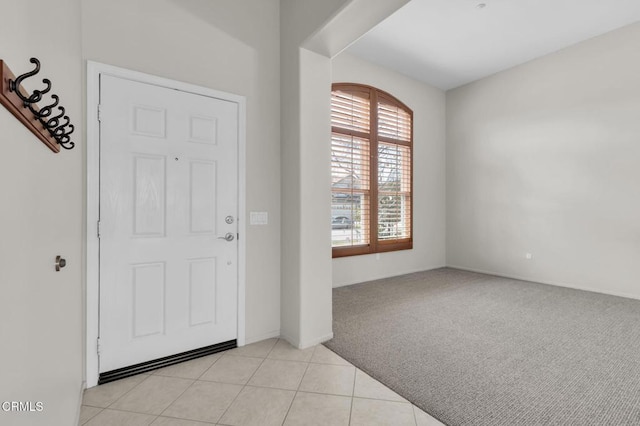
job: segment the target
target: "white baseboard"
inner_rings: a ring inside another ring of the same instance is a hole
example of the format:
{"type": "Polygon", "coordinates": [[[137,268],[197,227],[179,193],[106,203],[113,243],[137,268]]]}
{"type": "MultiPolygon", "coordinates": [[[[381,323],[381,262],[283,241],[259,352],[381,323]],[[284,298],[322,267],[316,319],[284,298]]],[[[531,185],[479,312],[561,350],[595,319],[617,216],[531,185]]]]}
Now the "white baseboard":
{"type": "Polygon", "coordinates": [[[281,335],[280,337],[288,342],[293,346],[299,349],[305,349],[316,345],[332,339],[333,337],[333,332],[329,333],[329,334],[313,339],[306,341],[300,341],[297,339],[292,339],[285,335],[281,335]]]}
{"type": "Polygon", "coordinates": [[[253,343],[272,338],[275,338],[280,337],[280,330],[278,329],[279,330],[274,330],[260,335],[248,337],[246,337],[245,344],[249,344],[253,343]]]}
{"type": "Polygon", "coordinates": [[[81,383],[78,401],[77,405],[76,420],[74,424],[80,424],[80,418],[82,406],[83,399],[83,395],[86,388],[86,381],[82,381],[81,383]]]}
{"type": "Polygon", "coordinates": [[[287,335],[286,334],[282,334],[278,337],[280,338],[287,341],[288,343],[297,348],[299,348],[299,340],[297,339],[293,339],[287,335]]]}
{"type": "Polygon", "coordinates": [[[298,346],[299,349],[303,349],[314,346],[332,339],[333,337],[333,332],[318,338],[307,341],[301,342],[298,346]]]}
{"type": "Polygon", "coordinates": [[[385,274],[371,278],[368,278],[364,281],[349,282],[337,284],[333,284],[333,288],[337,288],[347,286],[364,282],[372,281],[389,278],[414,273],[427,271],[442,268],[447,267],[447,265],[440,265],[438,266],[430,266],[423,268],[413,269],[405,271],[385,274]]]}
{"type": "Polygon", "coordinates": [[[470,272],[474,272],[506,278],[514,279],[531,282],[579,290],[602,294],[627,298],[631,299],[640,300],[640,295],[621,292],[615,292],[605,291],[592,287],[575,285],[556,281],[544,280],[540,280],[533,277],[527,277],[523,276],[506,274],[498,272],[466,267],[453,265],[447,265],[448,268],[457,269],[470,272]]]}

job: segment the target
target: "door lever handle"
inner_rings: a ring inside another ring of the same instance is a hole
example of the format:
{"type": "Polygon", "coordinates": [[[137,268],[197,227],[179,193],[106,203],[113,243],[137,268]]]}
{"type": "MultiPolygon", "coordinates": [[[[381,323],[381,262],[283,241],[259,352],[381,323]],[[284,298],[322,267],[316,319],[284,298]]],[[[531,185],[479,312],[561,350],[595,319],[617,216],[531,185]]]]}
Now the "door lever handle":
{"type": "Polygon", "coordinates": [[[229,232],[224,235],[226,236],[220,237],[216,237],[219,239],[223,239],[229,242],[233,241],[235,238],[234,234],[230,232],[229,232]]]}

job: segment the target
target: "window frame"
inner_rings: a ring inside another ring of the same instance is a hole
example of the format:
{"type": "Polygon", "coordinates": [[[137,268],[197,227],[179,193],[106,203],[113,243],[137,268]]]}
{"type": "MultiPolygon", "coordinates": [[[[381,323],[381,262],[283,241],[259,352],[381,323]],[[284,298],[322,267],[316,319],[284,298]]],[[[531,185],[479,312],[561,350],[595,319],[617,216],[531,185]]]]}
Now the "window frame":
{"type": "Polygon", "coordinates": [[[331,133],[361,138],[369,140],[369,190],[370,194],[369,211],[369,243],[349,246],[332,246],[332,258],[336,258],[411,249],[413,248],[413,207],[414,203],[413,184],[413,149],[414,131],[413,110],[389,93],[372,86],[355,83],[333,83],[331,89],[332,93],[335,91],[368,93],[369,99],[369,134],[355,130],[349,130],[331,125],[331,133]],[[390,240],[378,240],[378,213],[379,207],[378,172],[378,144],[383,143],[405,146],[409,148],[409,159],[410,165],[409,188],[410,208],[409,215],[409,237],[390,240]],[[409,142],[378,135],[378,100],[397,107],[407,113],[410,118],[410,133],[409,142]]]}

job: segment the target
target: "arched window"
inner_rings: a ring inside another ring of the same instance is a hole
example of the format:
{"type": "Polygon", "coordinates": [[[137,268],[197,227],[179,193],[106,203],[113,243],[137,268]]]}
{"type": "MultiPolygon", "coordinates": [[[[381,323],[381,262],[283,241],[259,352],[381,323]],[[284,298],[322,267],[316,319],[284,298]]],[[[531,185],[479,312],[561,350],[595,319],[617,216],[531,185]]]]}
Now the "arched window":
{"type": "Polygon", "coordinates": [[[408,107],[390,94],[369,86],[349,83],[335,83],[332,87],[331,107],[332,203],[332,239],[333,257],[338,257],[406,249],[412,249],[412,171],[413,113],[408,107]]]}

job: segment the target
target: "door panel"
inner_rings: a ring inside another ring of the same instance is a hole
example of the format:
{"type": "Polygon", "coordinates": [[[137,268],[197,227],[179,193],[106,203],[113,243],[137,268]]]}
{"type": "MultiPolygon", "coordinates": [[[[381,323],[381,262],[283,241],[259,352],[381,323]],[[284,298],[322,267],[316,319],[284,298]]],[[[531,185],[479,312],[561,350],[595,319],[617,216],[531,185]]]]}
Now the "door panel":
{"type": "Polygon", "coordinates": [[[100,216],[101,227],[100,248],[100,373],[237,338],[237,238],[230,241],[221,238],[227,233],[237,236],[238,182],[238,104],[231,102],[103,75],[101,79],[100,216]],[[227,215],[233,218],[232,224],[224,221],[227,215]]]}
{"type": "Polygon", "coordinates": [[[132,265],[132,317],[133,321],[132,326],[132,336],[134,339],[164,333],[165,307],[165,262],[159,263],[152,263],[132,265]]]}
{"type": "Polygon", "coordinates": [[[217,286],[211,286],[210,283],[215,281],[217,258],[189,260],[189,298],[190,302],[189,309],[189,323],[191,327],[211,323],[216,323],[216,305],[215,303],[217,286]]]}
{"type": "Polygon", "coordinates": [[[134,163],[133,182],[134,203],[133,206],[134,224],[133,235],[137,237],[147,237],[152,236],[165,237],[165,222],[166,216],[165,205],[165,184],[166,180],[165,163],[166,158],[163,156],[153,156],[136,154],[133,158],[134,163]]]}
{"type": "Polygon", "coordinates": [[[192,161],[190,164],[190,179],[189,186],[191,190],[189,204],[190,230],[191,234],[204,233],[215,233],[216,215],[216,189],[217,183],[216,164],[212,162],[192,161]]]}

